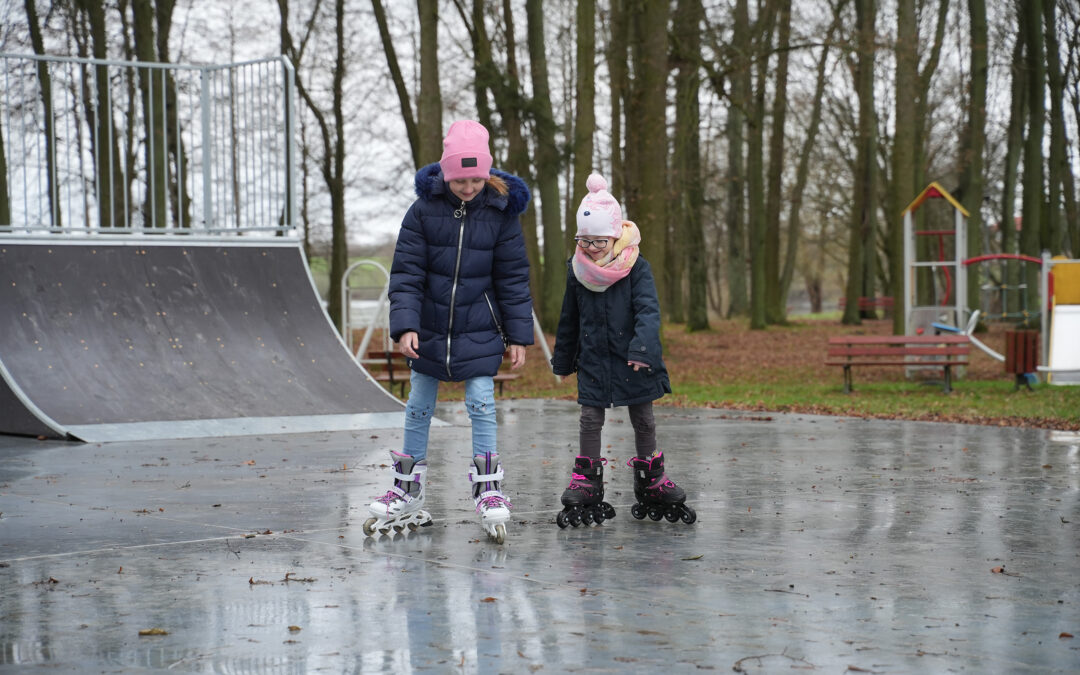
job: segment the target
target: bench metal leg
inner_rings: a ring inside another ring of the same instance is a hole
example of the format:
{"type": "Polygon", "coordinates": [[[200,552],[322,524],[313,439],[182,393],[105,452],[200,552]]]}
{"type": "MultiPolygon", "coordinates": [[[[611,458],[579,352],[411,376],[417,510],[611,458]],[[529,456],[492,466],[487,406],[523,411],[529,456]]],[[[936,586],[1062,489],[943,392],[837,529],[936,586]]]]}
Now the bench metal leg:
{"type": "Polygon", "coordinates": [[[944,366],[944,376],[943,389],[944,393],[952,393],[951,378],[951,366],[944,366]]]}
{"type": "Polygon", "coordinates": [[[843,392],[846,394],[850,394],[852,390],[852,383],[851,366],[844,366],[844,383],[843,392]]]}

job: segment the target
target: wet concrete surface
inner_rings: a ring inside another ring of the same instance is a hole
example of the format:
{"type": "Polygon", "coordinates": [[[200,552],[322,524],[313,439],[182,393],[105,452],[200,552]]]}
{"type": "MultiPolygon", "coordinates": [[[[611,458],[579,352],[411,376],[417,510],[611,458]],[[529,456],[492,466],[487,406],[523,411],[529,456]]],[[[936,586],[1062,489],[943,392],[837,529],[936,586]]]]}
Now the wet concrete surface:
{"type": "Polygon", "coordinates": [[[634,438],[624,410],[611,411],[605,432],[607,496],[619,515],[600,526],[560,530],[554,523],[577,444],[577,407],[569,401],[503,401],[498,404],[507,493],[515,507],[506,545],[491,542],[476,523],[466,482],[470,431],[462,404],[441,405],[438,415],[452,426],[432,428],[428,504],[436,525],[408,535],[367,539],[361,530],[368,502],[388,487],[387,450],[400,447],[401,430],[79,445],[0,436],[0,671],[93,672],[363,673],[694,672],[1054,673],[1080,671],[1080,610],[1080,436],[1041,430],[657,408],[658,433],[672,479],[685,487],[699,520],[693,525],[632,519],[632,474],[625,466],[634,438]]]}

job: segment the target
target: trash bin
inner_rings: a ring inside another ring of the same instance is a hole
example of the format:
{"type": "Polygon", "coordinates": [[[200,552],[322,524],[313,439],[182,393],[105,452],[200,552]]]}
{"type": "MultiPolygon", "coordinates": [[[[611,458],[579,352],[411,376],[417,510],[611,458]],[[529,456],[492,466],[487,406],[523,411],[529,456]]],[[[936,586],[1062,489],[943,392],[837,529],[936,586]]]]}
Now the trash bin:
{"type": "Polygon", "coordinates": [[[1029,330],[1007,330],[1005,334],[1006,342],[1004,371],[1014,375],[1015,380],[1014,392],[1019,389],[1022,384],[1031,390],[1030,383],[1037,371],[1039,340],[1039,331],[1029,330]]]}

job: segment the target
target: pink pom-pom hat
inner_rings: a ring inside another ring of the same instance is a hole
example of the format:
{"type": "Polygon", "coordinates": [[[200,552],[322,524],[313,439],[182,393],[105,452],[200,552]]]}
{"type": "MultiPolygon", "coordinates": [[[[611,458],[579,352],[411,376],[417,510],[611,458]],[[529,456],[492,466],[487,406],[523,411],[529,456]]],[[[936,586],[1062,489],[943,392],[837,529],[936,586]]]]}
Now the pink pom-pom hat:
{"type": "Polygon", "coordinates": [[[592,173],[585,182],[589,192],[583,199],[577,211],[576,217],[577,227],[577,237],[613,237],[617,238],[621,236],[623,219],[621,205],[607,190],[608,185],[606,181],[600,174],[592,173]]]}

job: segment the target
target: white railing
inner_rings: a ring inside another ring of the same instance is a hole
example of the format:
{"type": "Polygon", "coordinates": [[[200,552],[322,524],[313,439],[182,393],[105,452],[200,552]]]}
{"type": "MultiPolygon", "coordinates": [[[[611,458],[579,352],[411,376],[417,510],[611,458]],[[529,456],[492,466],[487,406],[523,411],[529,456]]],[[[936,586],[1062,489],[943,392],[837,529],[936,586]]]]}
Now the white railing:
{"type": "Polygon", "coordinates": [[[290,233],[296,229],[295,176],[295,87],[293,65],[283,57],[224,65],[200,66],[25,55],[0,54],[0,233],[65,234],[113,233],[212,234],[249,232],[290,233]]]}

